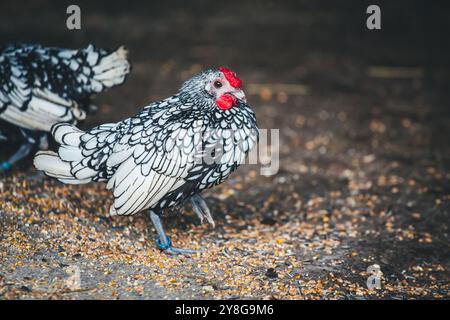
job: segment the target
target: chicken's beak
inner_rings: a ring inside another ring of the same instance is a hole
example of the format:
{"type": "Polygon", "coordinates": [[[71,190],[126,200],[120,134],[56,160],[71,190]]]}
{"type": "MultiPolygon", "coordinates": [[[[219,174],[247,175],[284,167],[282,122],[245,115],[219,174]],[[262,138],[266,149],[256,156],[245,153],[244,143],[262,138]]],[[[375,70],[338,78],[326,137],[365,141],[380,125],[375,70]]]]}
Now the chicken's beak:
{"type": "Polygon", "coordinates": [[[237,97],[236,98],[245,102],[247,102],[247,100],[244,92],[242,91],[244,90],[239,89],[238,90],[231,92],[233,96],[237,97]]]}

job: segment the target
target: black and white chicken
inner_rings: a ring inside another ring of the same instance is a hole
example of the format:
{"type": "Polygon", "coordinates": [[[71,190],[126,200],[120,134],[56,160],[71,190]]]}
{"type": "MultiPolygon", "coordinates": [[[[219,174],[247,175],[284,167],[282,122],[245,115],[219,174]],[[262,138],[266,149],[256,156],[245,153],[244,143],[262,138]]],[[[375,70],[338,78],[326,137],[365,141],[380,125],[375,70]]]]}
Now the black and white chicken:
{"type": "Polygon", "coordinates": [[[60,122],[75,123],[86,118],[87,111],[95,108],[90,101],[91,96],[112,87],[123,83],[130,70],[130,65],[127,59],[127,52],[122,46],[114,52],[97,48],[90,44],[86,49],[76,50],[43,47],[39,45],[19,44],[13,44],[0,49],[0,142],[9,141],[15,143],[20,142],[20,146],[17,152],[6,161],[0,164],[0,172],[9,170],[14,163],[28,155],[36,144],[45,145],[48,133],[53,125],[60,122]]]}
{"type": "Polygon", "coordinates": [[[254,113],[247,103],[241,81],[232,70],[224,68],[206,70],[185,82],[177,94],[161,101],[150,104],[136,115],[120,122],[101,125],[86,132],[81,131],[71,124],[57,124],[52,129],[52,134],[60,146],[57,153],[50,151],[39,151],[34,160],[36,168],[64,183],[81,184],[93,181],[107,181],[107,188],[113,190],[114,202],[110,209],[110,215],[131,215],[149,209],[151,219],[158,233],[157,245],[168,253],[189,253],[193,251],[172,247],[170,238],[165,235],[159,216],[164,210],[180,205],[186,201],[190,201],[195,212],[202,221],[204,217],[214,227],[214,222],[205,201],[199,194],[203,190],[221,183],[244,161],[248,153],[258,140],[258,130],[254,113]]]}

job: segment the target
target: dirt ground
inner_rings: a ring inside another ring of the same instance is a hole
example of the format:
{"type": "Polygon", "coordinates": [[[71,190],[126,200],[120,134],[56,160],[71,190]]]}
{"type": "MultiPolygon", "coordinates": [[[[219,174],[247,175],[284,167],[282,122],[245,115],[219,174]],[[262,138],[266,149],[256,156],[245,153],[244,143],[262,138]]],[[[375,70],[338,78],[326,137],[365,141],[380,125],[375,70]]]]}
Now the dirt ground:
{"type": "MultiPolygon", "coordinates": [[[[77,48],[92,42],[99,46],[114,47],[124,44],[128,47],[133,67],[132,74],[124,85],[96,98],[100,111],[80,126],[85,129],[104,122],[118,121],[133,114],[150,102],[173,94],[184,80],[205,67],[221,65],[232,67],[243,80],[248,99],[256,112],[259,128],[280,129],[280,168],[276,175],[264,177],[257,166],[242,166],[225,184],[204,193],[217,223],[216,229],[200,224],[188,205],[182,214],[171,214],[163,221],[175,244],[185,248],[204,248],[194,256],[167,256],[154,246],[155,233],[146,214],[130,217],[107,217],[111,196],[102,183],[68,187],[50,179],[28,179],[35,174],[30,158],[0,180],[0,299],[190,299],[220,298],[233,299],[362,299],[449,298],[450,268],[449,216],[450,204],[450,119],[449,90],[450,70],[445,11],[435,2],[432,7],[410,1],[408,6],[382,2],[382,30],[370,31],[365,28],[365,7],[358,1],[325,4],[314,1],[277,1],[233,2],[190,1],[190,7],[181,7],[184,2],[151,4],[136,1],[118,2],[82,2],[82,30],[70,31],[65,28],[65,2],[3,1],[0,5],[0,38],[2,42],[24,41],[77,48]],[[380,290],[367,289],[368,267],[378,264],[382,273],[380,290]]],[[[1,146],[0,158],[4,158],[14,150],[14,146],[1,146]]]]}

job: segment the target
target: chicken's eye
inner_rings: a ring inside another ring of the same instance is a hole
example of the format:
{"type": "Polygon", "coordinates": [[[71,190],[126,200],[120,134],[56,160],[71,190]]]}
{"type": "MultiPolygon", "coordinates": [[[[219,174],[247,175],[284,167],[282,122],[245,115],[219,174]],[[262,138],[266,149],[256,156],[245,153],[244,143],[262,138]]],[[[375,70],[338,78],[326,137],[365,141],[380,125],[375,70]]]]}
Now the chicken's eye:
{"type": "Polygon", "coordinates": [[[221,82],[217,80],[215,81],[214,82],[214,87],[218,89],[222,87],[223,86],[222,82],[221,82]]]}

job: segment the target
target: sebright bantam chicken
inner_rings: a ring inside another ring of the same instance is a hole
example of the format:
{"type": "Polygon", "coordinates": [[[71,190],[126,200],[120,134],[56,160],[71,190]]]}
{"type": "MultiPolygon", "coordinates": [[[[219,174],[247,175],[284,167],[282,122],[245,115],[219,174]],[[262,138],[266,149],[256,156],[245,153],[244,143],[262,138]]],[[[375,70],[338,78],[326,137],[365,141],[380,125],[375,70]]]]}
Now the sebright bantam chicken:
{"type": "Polygon", "coordinates": [[[258,130],[254,113],[247,103],[241,81],[232,70],[224,68],[218,68],[204,71],[185,82],[177,94],[158,102],[148,105],[138,114],[120,122],[100,125],[86,132],[81,131],[71,124],[58,124],[53,127],[51,133],[60,145],[57,153],[50,151],[39,151],[34,160],[35,167],[40,170],[64,183],[73,184],[81,184],[93,181],[107,181],[107,188],[112,190],[114,201],[110,209],[110,215],[131,215],[147,209],[158,234],[156,243],[160,249],[172,254],[194,252],[189,250],[172,247],[171,239],[165,234],[159,215],[166,209],[180,205],[184,202],[190,201],[194,211],[201,220],[205,218],[214,227],[214,222],[206,203],[200,195],[201,191],[221,183],[244,161],[248,153],[258,140],[258,130]]]}
{"type": "Polygon", "coordinates": [[[39,45],[23,44],[12,44],[0,49],[0,143],[7,141],[20,144],[19,149],[6,161],[0,164],[0,172],[9,170],[14,163],[27,156],[35,145],[46,145],[47,135],[53,125],[60,122],[76,123],[86,118],[86,112],[96,108],[90,101],[93,94],[102,92],[109,88],[123,83],[130,70],[130,65],[127,59],[127,51],[122,47],[114,51],[99,49],[90,44],[86,49],[76,50],[43,47],[39,45]]]}

